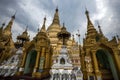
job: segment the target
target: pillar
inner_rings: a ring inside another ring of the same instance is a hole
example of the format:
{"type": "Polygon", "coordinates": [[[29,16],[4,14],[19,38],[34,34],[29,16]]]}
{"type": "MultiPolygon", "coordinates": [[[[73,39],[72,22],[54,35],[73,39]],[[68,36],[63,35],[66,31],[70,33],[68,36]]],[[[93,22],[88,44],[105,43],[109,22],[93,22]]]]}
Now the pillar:
{"type": "Polygon", "coordinates": [[[22,54],[23,58],[22,58],[19,68],[20,66],[18,73],[17,71],[16,75],[22,75],[24,71],[24,68],[26,60],[27,54],[25,50],[23,50],[23,56],[22,54]]]}
{"type": "Polygon", "coordinates": [[[42,50],[41,57],[44,57],[45,55],[45,47],[42,47],[42,50]]]}
{"type": "Polygon", "coordinates": [[[35,73],[38,67],[39,59],[40,55],[40,51],[38,49],[37,52],[37,56],[35,65],[33,73],[34,72],[35,73]]]}
{"type": "Polygon", "coordinates": [[[44,65],[45,61],[45,47],[42,47],[41,51],[42,49],[40,59],[39,69],[41,69],[42,70],[45,64],[44,65]]]}
{"type": "Polygon", "coordinates": [[[83,54],[86,54],[82,51],[81,50],[81,55],[80,59],[81,63],[81,69],[84,75],[83,77],[84,79],[85,80],[87,79],[87,77],[85,65],[85,55],[83,54]]]}
{"type": "Polygon", "coordinates": [[[23,51],[23,57],[20,67],[19,72],[20,70],[20,72],[24,70],[24,68],[26,60],[27,55],[26,51],[23,51]]]}
{"type": "MultiPolygon", "coordinates": [[[[120,62],[119,55],[119,51],[116,50],[114,53],[114,57],[116,64],[118,75],[119,76],[120,76],[119,72],[120,74],[120,62]]],[[[120,80],[120,77],[119,78],[120,80]]]]}
{"type": "Polygon", "coordinates": [[[90,49],[86,49],[85,61],[86,69],[86,74],[84,74],[84,78],[85,80],[89,78],[89,76],[93,76],[93,72],[92,74],[93,70],[91,59],[90,49]]]}
{"type": "Polygon", "coordinates": [[[93,62],[94,64],[95,72],[99,72],[99,69],[97,60],[96,55],[96,51],[92,51],[93,62]]]}
{"type": "Polygon", "coordinates": [[[96,50],[92,50],[92,55],[94,66],[96,78],[96,80],[98,80],[98,78],[101,78],[101,74],[99,70],[98,63],[96,55],[96,50]]]}
{"type": "Polygon", "coordinates": [[[49,67],[50,62],[49,59],[49,53],[47,51],[46,53],[45,57],[46,55],[45,62],[45,68],[48,69],[49,67]]]}
{"type": "Polygon", "coordinates": [[[45,59],[45,67],[44,65],[45,69],[45,75],[48,76],[49,76],[50,68],[52,68],[48,65],[50,65],[50,58],[49,53],[50,55],[49,50],[46,50],[45,59]]]}

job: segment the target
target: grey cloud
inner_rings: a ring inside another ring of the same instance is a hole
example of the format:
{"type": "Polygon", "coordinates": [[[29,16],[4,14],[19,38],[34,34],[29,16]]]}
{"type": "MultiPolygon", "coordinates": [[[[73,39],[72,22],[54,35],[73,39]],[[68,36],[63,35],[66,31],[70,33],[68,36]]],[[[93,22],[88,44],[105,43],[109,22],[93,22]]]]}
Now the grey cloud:
{"type": "MultiPolygon", "coordinates": [[[[90,16],[93,16],[96,12],[96,1],[94,0],[70,0],[72,1],[66,0],[57,0],[56,3],[54,3],[50,0],[25,0],[25,2],[22,0],[0,0],[0,24],[2,24],[1,21],[4,17],[11,17],[11,15],[15,12],[10,12],[9,9],[17,10],[16,19],[16,21],[17,23],[25,25],[25,26],[21,26],[24,30],[26,26],[27,25],[29,26],[29,30],[35,32],[37,31],[37,26],[39,23],[37,22],[32,20],[30,15],[25,11],[24,10],[21,6],[27,6],[27,2],[31,1],[32,5],[33,5],[43,10],[48,14],[53,17],[54,15],[55,9],[57,5],[59,9],[59,12],[61,24],[61,26],[64,21],[67,28],[67,30],[71,32],[76,31],[79,29],[82,30],[86,30],[82,28],[86,28],[86,25],[83,26],[83,23],[86,23],[85,8],[86,7],[87,7],[90,13],[90,16]]],[[[120,22],[119,24],[120,18],[120,11],[119,6],[120,4],[119,0],[115,0],[113,1],[107,0],[106,3],[107,8],[109,12],[112,12],[113,16],[112,15],[112,20],[113,21],[109,22],[104,18],[108,18],[107,15],[99,22],[103,24],[101,25],[107,27],[113,27],[114,25],[113,31],[120,35],[120,26],[119,28],[120,22]],[[102,21],[107,21],[108,24],[102,23],[102,21]]],[[[82,35],[86,32],[84,31],[80,31],[82,35]]],[[[108,37],[109,35],[110,37],[109,33],[106,33],[108,37]]],[[[103,31],[105,31],[103,26],[103,31]]],[[[44,14],[44,15],[48,16],[45,14],[44,14]]],[[[42,22],[40,23],[41,25],[42,23],[42,22]]],[[[33,15],[35,15],[34,13],[33,15]]]]}
{"type": "MultiPolygon", "coordinates": [[[[110,32],[108,33],[107,34],[110,38],[111,35],[108,34],[111,33],[113,35],[114,35],[118,34],[120,37],[120,1],[118,0],[116,0],[112,1],[108,0],[105,2],[108,8],[107,12],[108,11],[109,14],[110,12],[112,16],[111,19],[110,23],[106,25],[109,29],[110,27],[110,32]]],[[[107,16],[107,15],[106,14],[106,16],[107,16]]],[[[107,18],[107,20],[108,20],[108,19],[107,18]]]]}
{"type": "Polygon", "coordinates": [[[31,30],[35,32],[36,31],[34,27],[32,26],[36,26],[29,20],[31,20],[29,15],[20,7],[20,4],[25,5],[23,6],[27,6],[19,0],[1,0],[0,3],[0,13],[1,17],[3,18],[5,17],[2,17],[3,16],[10,17],[15,13],[15,11],[17,11],[16,15],[16,19],[15,20],[17,23],[25,25],[25,26],[22,26],[23,29],[25,29],[26,25],[30,26],[29,27],[29,30],[31,30]],[[13,9],[14,11],[9,11],[9,9],[13,9]]]}

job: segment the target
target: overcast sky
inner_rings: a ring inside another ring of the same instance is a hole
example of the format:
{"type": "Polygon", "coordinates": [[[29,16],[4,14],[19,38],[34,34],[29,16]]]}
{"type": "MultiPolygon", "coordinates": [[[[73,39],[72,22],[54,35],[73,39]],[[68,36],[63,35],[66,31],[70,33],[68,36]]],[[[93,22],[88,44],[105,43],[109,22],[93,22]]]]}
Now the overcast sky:
{"type": "Polygon", "coordinates": [[[0,24],[1,26],[4,21],[7,24],[13,14],[16,12],[16,18],[14,24],[12,28],[12,33],[14,41],[15,40],[17,35],[18,35],[25,30],[25,29],[28,24],[28,31],[31,39],[34,37],[37,32],[37,29],[41,27],[43,23],[43,19],[46,15],[47,20],[46,23],[46,28],[51,24],[55,11],[55,10],[58,5],[59,11],[60,22],[62,26],[63,21],[64,22],[66,27],[67,27],[67,30],[73,34],[76,34],[78,29],[79,29],[81,35],[81,39],[83,38],[86,31],[87,26],[87,22],[85,14],[85,7],[87,8],[90,14],[91,21],[92,21],[96,29],[98,30],[97,23],[98,21],[101,26],[102,30],[106,37],[108,37],[110,40],[114,35],[118,34],[120,37],[120,1],[118,0],[0,0],[0,24]]]}

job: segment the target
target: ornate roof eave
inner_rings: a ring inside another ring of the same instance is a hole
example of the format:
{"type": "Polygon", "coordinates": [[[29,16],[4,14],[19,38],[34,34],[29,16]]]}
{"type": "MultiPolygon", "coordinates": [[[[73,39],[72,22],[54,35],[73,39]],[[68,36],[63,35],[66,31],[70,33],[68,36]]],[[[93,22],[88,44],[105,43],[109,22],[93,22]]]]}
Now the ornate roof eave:
{"type": "Polygon", "coordinates": [[[17,36],[17,39],[28,41],[30,40],[28,36],[19,35],[21,36],[17,36]]]}
{"type": "Polygon", "coordinates": [[[86,34],[87,38],[88,38],[92,36],[92,37],[96,35],[94,34],[97,34],[98,33],[94,27],[94,26],[91,21],[90,19],[88,10],[86,10],[85,15],[86,13],[87,21],[87,36],[86,34]]]}

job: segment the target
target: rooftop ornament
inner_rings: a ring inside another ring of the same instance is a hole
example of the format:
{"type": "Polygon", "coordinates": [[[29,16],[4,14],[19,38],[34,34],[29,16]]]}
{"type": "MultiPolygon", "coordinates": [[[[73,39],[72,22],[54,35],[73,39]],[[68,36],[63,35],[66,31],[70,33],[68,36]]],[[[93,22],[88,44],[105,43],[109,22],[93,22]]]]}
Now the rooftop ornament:
{"type": "Polygon", "coordinates": [[[63,28],[62,26],[61,31],[57,34],[57,38],[58,36],[59,40],[62,40],[64,46],[65,45],[66,45],[67,40],[69,39],[71,35],[66,29],[64,25],[64,22],[63,24],[63,28]]]}

